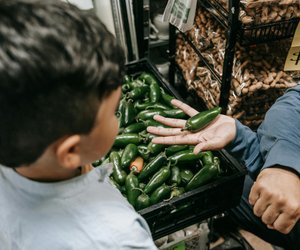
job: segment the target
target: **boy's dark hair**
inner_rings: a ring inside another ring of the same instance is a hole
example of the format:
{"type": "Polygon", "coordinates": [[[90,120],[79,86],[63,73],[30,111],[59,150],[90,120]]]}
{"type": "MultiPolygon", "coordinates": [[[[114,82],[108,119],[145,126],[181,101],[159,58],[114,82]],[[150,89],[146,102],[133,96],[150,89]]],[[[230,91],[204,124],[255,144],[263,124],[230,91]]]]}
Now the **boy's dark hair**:
{"type": "Polygon", "coordinates": [[[10,167],[17,167],[24,164],[29,164],[37,160],[49,145],[63,136],[74,134],[86,134],[90,132],[94,124],[100,101],[120,86],[124,68],[124,55],[123,51],[114,38],[94,14],[81,11],[76,7],[58,0],[45,1],[5,0],[0,0],[0,164],[10,167]]]}

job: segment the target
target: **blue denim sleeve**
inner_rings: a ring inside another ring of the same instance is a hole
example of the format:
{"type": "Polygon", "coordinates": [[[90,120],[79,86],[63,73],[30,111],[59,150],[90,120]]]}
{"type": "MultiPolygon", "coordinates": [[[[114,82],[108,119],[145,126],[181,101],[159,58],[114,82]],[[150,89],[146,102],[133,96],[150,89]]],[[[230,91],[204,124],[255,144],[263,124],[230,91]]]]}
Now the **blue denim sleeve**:
{"type": "Polygon", "coordinates": [[[263,165],[263,161],[262,157],[260,153],[259,144],[259,139],[256,133],[246,126],[242,124],[236,119],[236,136],[234,140],[225,148],[230,154],[245,165],[252,179],[256,179],[257,176],[260,170],[263,165]]]}
{"type": "Polygon", "coordinates": [[[266,114],[264,121],[258,129],[256,133],[236,120],[236,137],[225,149],[237,159],[244,163],[248,170],[251,177],[255,179],[260,171],[265,168],[276,166],[280,165],[291,169],[300,175],[300,84],[298,86],[290,89],[276,101],[266,114]]]}
{"type": "Polygon", "coordinates": [[[279,98],[266,114],[264,121],[258,130],[258,135],[260,139],[260,150],[264,160],[264,164],[262,168],[266,168],[278,165],[289,168],[300,174],[300,86],[289,89],[284,95],[279,98]]]}

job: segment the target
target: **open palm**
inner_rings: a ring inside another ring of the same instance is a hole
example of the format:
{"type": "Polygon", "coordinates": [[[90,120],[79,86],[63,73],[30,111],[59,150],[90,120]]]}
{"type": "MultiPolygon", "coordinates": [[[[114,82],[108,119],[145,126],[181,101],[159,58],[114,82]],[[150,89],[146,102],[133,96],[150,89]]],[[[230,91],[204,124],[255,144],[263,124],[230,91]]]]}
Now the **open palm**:
{"type": "MultiPolygon", "coordinates": [[[[181,131],[185,124],[187,120],[169,118],[157,115],[153,118],[159,122],[170,127],[170,128],[157,127],[149,126],[147,129],[148,132],[159,136],[152,140],[153,143],[162,144],[183,144],[196,145],[194,153],[204,150],[217,150],[222,148],[234,139],[236,131],[234,119],[224,115],[218,115],[217,117],[211,124],[200,131],[195,133],[192,133],[188,131],[181,131]]],[[[199,112],[188,105],[176,99],[172,100],[172,104],[177,107],[184,111],[187,115],[192,116],[196,115],[199,112]]]]}

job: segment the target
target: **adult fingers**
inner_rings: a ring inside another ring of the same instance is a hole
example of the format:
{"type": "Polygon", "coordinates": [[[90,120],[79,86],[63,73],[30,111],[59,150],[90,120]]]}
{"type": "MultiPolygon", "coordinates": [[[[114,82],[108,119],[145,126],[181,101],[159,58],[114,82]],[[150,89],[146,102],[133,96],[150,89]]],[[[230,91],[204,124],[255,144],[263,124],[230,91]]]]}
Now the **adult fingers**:
{"type": "Polygon", "coordinates": [[[274,229],[284,234],[288,234],[293,228],[297,222],[297,219],[293,219],[288,216],[284,213],[281,213],[272,225],[274,229]]]}
{"type": "Polygon", "coordinates": [[[266,211],[267,207],[271,205],[269,200],[262,197],[259,197],[255,202],[253,207],[253,211],[256,216],[261,217],[264,213],[266,211]]]}
{"type": "Polygon", "coordinates": [[[258,200],[260,195],[260,191],[258,187],[256,186],[256,182],[254,182],[252,187],[250,191],[249,197],[248,199],[250,204],[253,205],[254,205],[257,200],[258,200]]]}
{"type": "Polygon", "coordinates": [[[179,128],[167,128],[151,126],[148,126],[147,128],[147,132],[157,135],[166,136],[170,136],[183,134],[183,135],[187,133],[179,128]]]}
{"type": "Polygon", "coordinates": [[[173,105],[179,108],[183,111],[188,115],[192,117],[193,116],[197,114],[198,112],[199,114],[199,112],[190,106],[182,102],[177,99],[173,99],[171,102],[173,105]]]}
{"type": "Polygon", "coordinates": [[[180,119],[169,118],[158,115],[154,115],[156,116],[153,116],[153,119],[165,125],[172,127],[183,128],[185,126],[186,120],[180,119]]]}
{"type": "Polygon", "coordinates": [[[198,139],[198,143],[195,147],[194,149],[194,153],[197,154],[202,151],[209,150],[218,150],[224,147],[224,146],[221,140],[218,138],[209,139],[209,140],[204,137],[202,137],[198,139]]]}
{"type": "Polygon", "coordinates": [[[283,213],[281,209],[279,208],[277,203],[272,202],[267,192],[261,193],[255,182],[250,192],[249,199],[249,203],[253,205],[253,212],[256,216],[261,217],[262,221],[266,224],[268,228],[277,230],[282,233],[289,233],[297,221],[297,220],[293,221],[291,217],[287,213],[283,213]]]}
{"type": "Polygon", "coordinates": [[[261,219],[264,223],[270,227],[273,227],[273,224],[279,216],[280,214],[280,212],[271,204],[267,206],[261,217],[261,219]]]}
{"type": "Polygon", "coordinates": [[[152,142],[158,144],[166,144],[170,145],[175,144],[186,144],[193,145],[197,143],[197,138],[194,137],[196,136],[188,135],[178,135],[176,136],[170,136],[160,137],[156,137],[152,139],[152,142]]]}

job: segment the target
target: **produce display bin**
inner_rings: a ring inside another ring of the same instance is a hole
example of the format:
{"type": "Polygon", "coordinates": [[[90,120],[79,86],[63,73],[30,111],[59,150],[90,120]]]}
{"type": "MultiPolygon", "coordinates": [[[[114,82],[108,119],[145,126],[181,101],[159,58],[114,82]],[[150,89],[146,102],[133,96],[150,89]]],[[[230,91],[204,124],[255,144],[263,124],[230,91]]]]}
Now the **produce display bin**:
{"type": "MultiPolygon", "coordinates": [[[[291,87],[296,86],[299,78],[297,72],[289,71],[284,71],[284,67],[287,55],[293,39],[280,40],[266,43],[259,43],[254,46],[243,46],[240,42],[236,42],[234,51],[227,50],[227,42],[230,40],[227,35],[228,29],[223,27],[215,18],[211,10],[206,8],[198,4],[193,27],[187,33],[179,33],[177,37],[173,36],[176,43],[175,61],[184,76],[186,88],[189,90],[194,89],[197,94],[205,103],[208,109],[218,105],[226,110],[226,114],[240,120],[243,124],[255,129],[259,126],[264,118],[265,114],[279,96],[283,94],[285,90],[291,87]],[[231,68],[231,73],[224,68],[227,64],[224,57],[230,54],[234,58],[231,68]],[[229,89],[224,92],[224,85],[229,89]],[[228,103],[224,107],[224,99],[228,103]],[[228,93],[227,98],[225,93],[228,93]]],[[[278,35],[271,23],[266,24],[257,24],[264,28],[264,30],[253,29],[249,25],[248,30],[254,33],[252,35],[259,39],[259,35],[254,35],[258,32],[263,32],[264,36],[268,36],[278,35]]],[[[295,18],[290,20],[277,22],[287,26],[282,27],[282,30],[289,31],[288,26],[292,23],[295,28],[298,21],[294,22],[295,18]]]]}
{"type": "MultiPolygon", "coordinates": [[[[159,203],[138,211],[146,220],[152,233],[153,238],[157,239],[215,215],[223,212],[237,205],[239,202],[242,192],[244,180],[246,173],[246,168],[228,154],[224,149],[213,153],[220,158],[221,163],[220,166],[226,173],[225,175],[208,184],[202,186],[198,188],[185,193],[178,197],[165,201],[159,203]]],[[[128,63],[126,66],[127,74],[133,75],[137,75],[144,71],[150,73],[154,76],[164,89],[178,99],[184,101],[174,87],[170,85],[167,81],[162,78],[158,71],[146,58],[139,61],[128,63]]],[[[199,108],[194,106],[195,109],[199,108]]]]}
{"type": "Polygon", "coordinates": [[[280,21],[266,24],[262,24],[250,26],[242,26],[242,28],[240,32],[240,38],[241,44],[254,44],[278,40],[293,37],[294,34],[300,19],[300,18],[295,18],[293,19],[280,21]]]}
{"type": "MultiPolygon", "coordinates": [[[[285,4],[278,1],[271,0],[269,1],[246,1],[240,0],[239,35],[239,42],[244,45],[255,44],[280,40],[293,37],[300,18],[300,4],[295,1],[286,2],[285,4]],[[248,19],[248,23],[244,21],[248,19]]],[[[229,24],[228,23],[228,0],[207,0],[202,3],[204,3],[211,8],[211,12],[215,15],[220,24],[227,28],[229,24]]]]}

